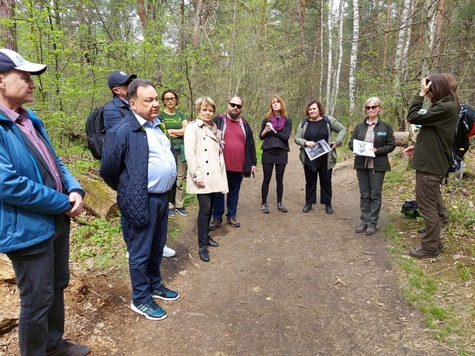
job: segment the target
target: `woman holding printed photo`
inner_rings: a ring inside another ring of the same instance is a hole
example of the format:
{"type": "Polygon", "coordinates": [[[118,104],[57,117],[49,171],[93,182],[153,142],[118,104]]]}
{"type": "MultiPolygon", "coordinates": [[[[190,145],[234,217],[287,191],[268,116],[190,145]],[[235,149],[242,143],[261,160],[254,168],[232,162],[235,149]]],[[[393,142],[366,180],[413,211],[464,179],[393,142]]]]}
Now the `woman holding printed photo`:
{"type": "Polygon", "coordinates": [[[346,132],[346,128],[333,117],[325,115],[325,109],[320,101],[315,100],[309,102],[305,108],[305,112],[306,118],[302,120],[298,127],[294,142],[300,146],[300,159],[303,164],[305,179],[305,204],[302,211],[307,214],[312,208],[312,204],[316,204],[317,179],[320,178],[320,203],[325,205],[325,210],[327,214],[333,214],[332,201],[332,170],[336,163],[336,148],[342,145],[346,132]],[[331,149],[329,152],[314,159],[310,159],[305,150],[306,147],[315,148],[320,140],[326,141],[331,149]],[[332,142],[332,132],[338,133],[336,139],[332,142]]]}
{"type": "Polygon", "coordinates": [[[352,133],[348,148],[353,149],[355,139],[361,141],[373,144],[374,158],[363,155],[355,154],[354,167],[356,169],[360,192],[360,223],[355,230],[356,233],[364,233],[367,235],[372,235],[376,232],[382,200],[382,189],[385,173],[390,170],[390,166],[388,154],[395,149],[395,140],[392,126],[380,119],[382,108],[380,99],[376,97],[372,97],[366,100],[364,110],[366,117],[362,122],[358,123],[352,133]]]}

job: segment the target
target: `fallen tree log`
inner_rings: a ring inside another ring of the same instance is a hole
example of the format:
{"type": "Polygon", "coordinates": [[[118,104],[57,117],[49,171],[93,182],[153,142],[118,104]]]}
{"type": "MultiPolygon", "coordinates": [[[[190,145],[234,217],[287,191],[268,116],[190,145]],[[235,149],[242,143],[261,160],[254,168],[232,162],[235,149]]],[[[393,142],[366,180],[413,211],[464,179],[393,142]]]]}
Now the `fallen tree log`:
{"type": "Polygon", "coordinates": [[[84,204],[84,209],[92,215],[103,218],[109,219],[117,215],[118,209],[116,202],[116,192],[105,184],[100,177],[75,174],[76,177],[86,192],[84,204]]]}

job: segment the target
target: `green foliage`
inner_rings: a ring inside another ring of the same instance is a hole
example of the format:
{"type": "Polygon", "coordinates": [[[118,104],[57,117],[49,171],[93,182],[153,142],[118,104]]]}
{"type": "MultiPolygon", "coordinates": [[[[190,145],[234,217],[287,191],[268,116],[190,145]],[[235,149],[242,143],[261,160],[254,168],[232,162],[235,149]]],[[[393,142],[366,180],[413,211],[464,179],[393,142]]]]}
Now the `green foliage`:
{"type": "Polygon", "coordinates": [[[111,220],[107,220],[99,218],[90,218],[90,220],[79,227],[71,237],[71,253],[73,258],[84,263],[93,258],[95,265],[102,267],[108,267],[114,264],[117,254],[125,255],[125,251],[119,248],[118,242],[122,237],[120,224],[117,219],[111,220]]]}

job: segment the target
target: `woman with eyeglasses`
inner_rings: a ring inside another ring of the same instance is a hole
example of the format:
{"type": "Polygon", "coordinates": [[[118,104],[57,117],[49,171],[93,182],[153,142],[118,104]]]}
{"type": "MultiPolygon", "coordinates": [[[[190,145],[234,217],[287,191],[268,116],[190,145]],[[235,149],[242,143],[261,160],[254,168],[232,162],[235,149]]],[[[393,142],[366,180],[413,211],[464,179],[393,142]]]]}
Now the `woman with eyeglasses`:
{"type": "Polygon", "coordinates": [[[264,176],[261,189],[262,199],[261,211],[264,213],[269,213],[267,201],[268,192],[273,170],[275,166],[276,176],[277,209],[281,212],[285,213],[289,210],[282,204],[283,192],[283,179],[286,165],[288,161],[288,153],[290,150],[288,142],[292,131],[292,121],[288,116],[285,104],[282,98],[278,96],[272,96],[270,102],[270,108],[266,115],[266,118],[263,120],[259,137],[263,141],[262,148],[262,163],[264,176]]]}
{"type": "Polygon", "coordinates": [[[168,135],[175,150],[175,157],[177,164],[177,179],[169,194],[169,216],[174,216],[176,212],[183,216],[188,216],[189,214],[184,206],[184,199],[183,182],[186,178],[187,169],[184,148],[184,134],[185,128],[188,123],[187,115],[184,113],[176,109],[179,102],[177,92],[173,90],[169,89],[162,93],[162,101],[165,107],[160,112],[158,117],[165,125],[168,135]]]}
{"type": "Polygon", "coordinates": [[[388,123],[381,120],[380,115],[382,111],[381,100],[376,97],[371,97],[365,101],[364,111],[366,116],[364,120],[356,125],[352,133],[349,144],[349,148],[355,152],[354,168],[356,169],[360,192],[360,222],[354,231],[357,233],[364,233],[369,236],[374,234],[377,230],[377,226],[382,202],[382,189],[385,173],[390,170],[390,166],[388,154],[395,149],[395,140],[392,126],[388,123]],[[355,149],[361,147],[361,150],[355,149]]]}
{"type": "Polygon", "coordinates": [[[199,207],[197,222],[199,253],[200,260],[206,263],[210,261],[208,246],[215,247],[219,246],[218,242],[212,239],[209,234],[209,226],[213,207],[217,193],[228,193],[228,187],[225,163],[223,155],[223,143],[221,137],[221,133],[212,119],[214,115],[216,107],[215,103],[210,97],[201,97],[196,100],[195,105],[198,114],[198,118],[187,125],[184,138],[185,144],[185,154],[188,165],[187,180],[187,193],[196,194],[198,199],[199,207]]]}
{"type": "Polygon", "coordinates": [[[344,139],[346,134],[346,128],[333,117],[325,115],[325,109],[320,101],[315,100],[308,102],[305,108],[306,118],[300,123],[294,140],[296,144],[300,146],[300,159],[303,164],[306,184],[305,185],[305,204],[302,211],[307,214],[312,208],[312,204],[317,203],[317,180],[320,179],[320,203],[324,205],[327,214],[333,214],[332,201],[332,172],[333,168],[336,164],[336,148],[342,145],[344,139]],[[332,132],[338,133],[336,139],[332,142],[332,132]],[[326,153],[323,147],[331,150],[326,153]]]}

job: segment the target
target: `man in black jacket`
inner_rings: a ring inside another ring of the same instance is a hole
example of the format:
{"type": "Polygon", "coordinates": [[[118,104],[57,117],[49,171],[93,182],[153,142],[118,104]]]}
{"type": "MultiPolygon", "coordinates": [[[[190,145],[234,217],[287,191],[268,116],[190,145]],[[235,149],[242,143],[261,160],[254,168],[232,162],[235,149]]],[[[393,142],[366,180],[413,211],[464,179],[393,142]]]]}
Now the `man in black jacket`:
{"type": "MultiPolygon", "coordinates": [[[[236,218],[240,188],[243,176],[248,177],[255,174],[257,161],[254,137],[250,126],[245,119],[240,116],[243,103],[240,97],[235,96],[228,101],[227,109],[226,113],[216,116],[213,120],[222,134],[222,139],[224,143],[223,155],[225,162],[229,191],[226,198],[227,206],[227,223],[236,228],[240,227],[240,223],[236,218]]],[[[217,193],[212,215],[213,217],[209,229],[214,230],[222,225],[222,219],[224,212],[224,194],[217,193]]]]}

